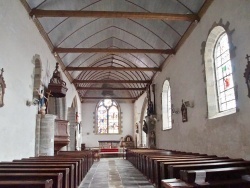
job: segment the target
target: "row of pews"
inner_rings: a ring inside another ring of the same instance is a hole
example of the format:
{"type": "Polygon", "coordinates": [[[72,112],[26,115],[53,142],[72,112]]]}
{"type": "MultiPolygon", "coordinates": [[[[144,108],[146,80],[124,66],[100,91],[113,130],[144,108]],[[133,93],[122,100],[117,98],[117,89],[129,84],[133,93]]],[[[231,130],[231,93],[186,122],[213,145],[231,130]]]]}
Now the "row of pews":
{"type": "Polygon", "coordinates": [[[236,187],[245,188],[250,187],[250,162],[242,159],[233,159],[226,157],[218,157],[214,155],[210,155],[167,150],[153,149],[128,149],[126,155],[126,159],[130,161],[133,165],[145,175],[150,182],[154,184],[156,188],[170,188],[179,187],[183,188],[192,187],[198,187],[229,188],[236,187]]]}
{"type": "Polygon", "coordinates": [[[55,156],[42,156],[36,157],[24,158],[20,160],[14,160],[11,162],[0,162],[0,187],[3,188],[67,188],[77,188],[89,170],[93,163],[92,151],[61,151],[55,156]]]}

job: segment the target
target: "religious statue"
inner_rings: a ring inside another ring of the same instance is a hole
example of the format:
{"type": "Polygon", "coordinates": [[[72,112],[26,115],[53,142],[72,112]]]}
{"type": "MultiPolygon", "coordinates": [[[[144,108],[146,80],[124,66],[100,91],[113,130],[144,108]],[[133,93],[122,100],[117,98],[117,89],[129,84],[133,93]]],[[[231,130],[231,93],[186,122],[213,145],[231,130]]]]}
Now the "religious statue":
{"type": "Polygon", "coordinates": [[[4,101],[3,98],[4,100],[4,95],[6,86],[3,76],[4,69],[2,67],[0,75],[0,107],[4,106],[4,101]]]}
{"type": "Polygon", "coordinates": [[[182,99],[181,113],[182,111],[182,122],[187,122],[188,121],[187,112],[187,108],[182,99]]]}
{"type": "Polygon", "coordinates": [[[143,130],[147,135],[148,131],[148,127],[147,124],[145,120],[143,120],[143,130]]]}
{"type": "Polygon", "coordinates": [[[39,114],[45,115],[46,114],[46,110],[45,99],[47,99],[44,94],[44,91],[43,90],[39,91],[38,89],[36,90],[39,96],[39,101],[38,99],[39,103],[39,114]]]}
{"type": "Polygon", "coordinates": [[[250,99],[250,59],[249,61],[250,56],[248,55],[247,54],[246,58],[248,62],[247,61],[247,66],[245,70],[244,76],[246,81],[248,92],[248,96],[250,99]]]}

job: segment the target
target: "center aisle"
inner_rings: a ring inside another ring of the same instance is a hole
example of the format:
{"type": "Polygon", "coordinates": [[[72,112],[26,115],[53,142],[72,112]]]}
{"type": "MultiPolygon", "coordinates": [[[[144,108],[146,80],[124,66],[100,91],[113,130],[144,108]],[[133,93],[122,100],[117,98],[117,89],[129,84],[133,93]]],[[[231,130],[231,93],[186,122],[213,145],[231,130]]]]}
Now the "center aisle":
{"type": "Polygon", "coordinates": [[[95,162],[91,168],[79,187],[80,188],[143,188],[154,188],[154,186],[150,183],[148,181],[130,162],[124,159],[118,158],[101,158],[99,162],[95,162]]]}

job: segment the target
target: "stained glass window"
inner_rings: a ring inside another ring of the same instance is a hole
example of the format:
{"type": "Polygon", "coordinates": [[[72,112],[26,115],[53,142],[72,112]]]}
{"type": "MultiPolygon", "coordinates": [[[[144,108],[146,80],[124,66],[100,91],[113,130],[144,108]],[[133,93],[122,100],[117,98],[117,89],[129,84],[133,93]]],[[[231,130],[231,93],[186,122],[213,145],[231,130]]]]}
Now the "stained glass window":
{"type": "Polygon", "coordinates": [[[97,133],[100,134],[118,134],[119,132],[119,112],[118,105],[114,100],[108,99],[104,99],[99,102],[97,106],[97,133]]]}
{"type": "Polygon", "coordinates": [[[171,129],[172,127],[172,114],[171,93],[169,82],[167,79],[164,83],[163,87],[162,96],[162,111],[163,125],[162,129],[164,130],[171,129]]]}
{"type": "Polygon", "coordinates": [[[217,88],[217,92],[219,111],[221,112],[235,108],[236,108],[236,102],[235,97],[234,84],[232,72],[232,68],[230,56],[229,46],[228,37],[226,33],[223,33],[219,38],[216,44],[214,53],[215,65],[215,71],[217,88]]]}

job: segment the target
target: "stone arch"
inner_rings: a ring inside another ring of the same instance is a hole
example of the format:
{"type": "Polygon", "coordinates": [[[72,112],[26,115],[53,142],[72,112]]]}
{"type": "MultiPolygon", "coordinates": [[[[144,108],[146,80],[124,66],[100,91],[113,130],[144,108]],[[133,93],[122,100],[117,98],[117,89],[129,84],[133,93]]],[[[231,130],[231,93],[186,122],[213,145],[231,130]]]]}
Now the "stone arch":
{"type": "MultiPolygon", "coordinates": [[[[205,70],[206,82],[207,104],[208,114],[208,118],[211,119],[231,114],[236,112],[236,109],[234,109],[222,112],[218,112],[218,108],[217,89],[215,77],[214,66],[214,52],[215,46],[218,40],[223,33],[227,33],[229,39],[230,57],[231,61],[232,59],[232,54],[234,54],[235,48],[233,48],[233,46],[231,42],[231,37],[226,27],[224,27],[221,25],[215,25],[211,30],[208,36],[207,40],[205,44],[204,55],[205,70]]],[[[232,63],[232,68],[233,66],[233,61],[232,63]]]]}
{"type": "Polygon", "coordinates": [[[167,130],[172,128],[172,119],[171,102],[172,104],[171,97],[171,92],[170,83],[168,79],[164,81],[162,88],[162,96],[161,100],[162,108],[162,130],[167,130]],[[169,98],[170,96],[170,100],[169,98]]]}

